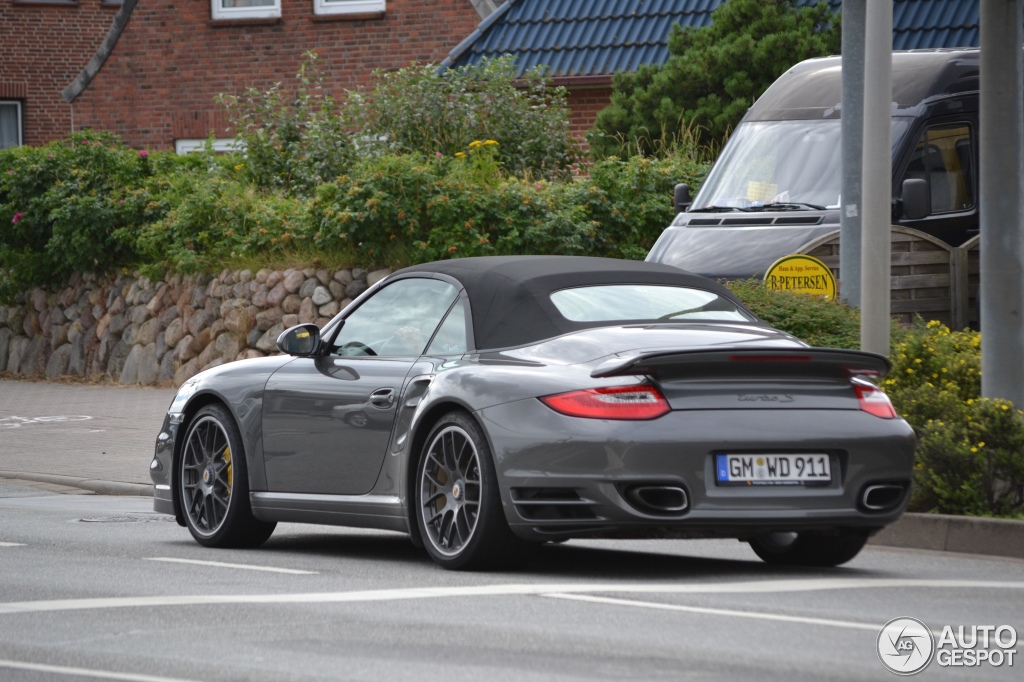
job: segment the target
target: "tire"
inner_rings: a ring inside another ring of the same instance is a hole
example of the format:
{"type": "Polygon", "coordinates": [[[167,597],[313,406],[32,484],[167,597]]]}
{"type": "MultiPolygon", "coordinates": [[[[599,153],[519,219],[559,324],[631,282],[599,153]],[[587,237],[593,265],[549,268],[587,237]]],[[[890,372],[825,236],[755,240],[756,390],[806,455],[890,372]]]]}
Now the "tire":
{"type": "Polygon", "coordinates": [[[751,538],[748,542],[755,553],[767,564],[818,567],[834,567],[852,560],[861,550],[867,542],[868,535],[863,533],[849,532],[841,532],[837,534],[807,533],[769,533],[751,538]]]}
{"type": "Polygon", "coordinates": [[[415,518],[424,546],[432,560],[444,568],[452,570],[481,570],[513,567],[524,563],[529,557],[533,548],[531,544],[515,536],[510,529],[504,515],[491,452],[479,426],[466,412],[456,411],[443,416],[433,427],[419,456],[415,481],[415,518]]]}
{"type": "Polygon", "coordinates": [[[208,547],[229,548],[249,548],[259,546],[270,537],[277,523],[260,522],[253,516],[249,500],[249,486],[243,442],[238,427],[229,411],[223,405],[211,404],[199,410],[190,422],[179,460],[177,482],[183,514],[189,531],[197,542],[208,547]]]}

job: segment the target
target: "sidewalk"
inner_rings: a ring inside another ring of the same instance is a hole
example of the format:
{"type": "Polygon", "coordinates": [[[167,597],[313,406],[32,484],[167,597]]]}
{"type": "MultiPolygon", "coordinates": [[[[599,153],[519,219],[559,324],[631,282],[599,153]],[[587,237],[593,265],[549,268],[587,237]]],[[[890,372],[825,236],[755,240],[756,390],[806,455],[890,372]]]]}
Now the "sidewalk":
{"type": "Polygon", "coordinates": [[[102,494],[152,495],[148,467],[153,455],[155,439],[176,390],[141,387],[127,387],[0,380],[0,476],[85,489],[102,494]]]}
{"type": "MultiPolygon", "coordinates": [[[[156,436],[176,390],[145,387],[127,387],[0,380],[0,477],[30,481],[64,493],[68,488],[110,495],[152,495],[152,489],[148,471],[156,436]]],[[[877,545],[1024,558],[1024,521],[1017,521],[909,513],[902,520],[872,538],[871,543],[877,545]]]]}

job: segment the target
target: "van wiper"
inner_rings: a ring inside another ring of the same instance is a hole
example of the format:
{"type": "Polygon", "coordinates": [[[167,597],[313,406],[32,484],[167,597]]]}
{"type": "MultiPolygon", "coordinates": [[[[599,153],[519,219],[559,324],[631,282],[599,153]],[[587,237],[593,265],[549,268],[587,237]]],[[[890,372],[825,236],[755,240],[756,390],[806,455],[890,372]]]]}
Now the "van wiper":
{"type": "Polygon", "coordinates": [[[745,211],[749,209],[725,206],[707,206],[700,208],[690,209],[686,212],[692,213],[713,212],[728,212],[745,211]]]}
{"type": "Polygon", "coordinates": [[[774,203],[765,204],[761,206],[751,207],[747,210],[755,211],[769,209],[800,209],[804,208],[818,210],[825,210],[824,206],[800,202],[772,202],[774,203]]]}

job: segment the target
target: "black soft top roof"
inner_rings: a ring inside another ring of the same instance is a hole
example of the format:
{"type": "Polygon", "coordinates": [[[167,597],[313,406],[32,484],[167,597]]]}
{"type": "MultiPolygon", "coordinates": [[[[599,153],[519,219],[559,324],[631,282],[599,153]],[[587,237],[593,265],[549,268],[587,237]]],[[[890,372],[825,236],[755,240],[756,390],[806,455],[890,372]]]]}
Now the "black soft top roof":
{"type": "Polygon", "coordinates": [[[557,256],[499,256],[456,259],[413,266],[396,272],[395,276],[413,273],[439,273],[453,278],[463,285],[468,295],[472,312],[476,349],[481,350],[521,346],[582,329],[619,324],[623,322],[573,322],[562,316],[549,298],[551,293],[566,288],[603,284],[654,284],[690,287],[714,292],[744,307],[725,287],[712,280],[666,265],[647,262],[585,257],[557,256]]]}

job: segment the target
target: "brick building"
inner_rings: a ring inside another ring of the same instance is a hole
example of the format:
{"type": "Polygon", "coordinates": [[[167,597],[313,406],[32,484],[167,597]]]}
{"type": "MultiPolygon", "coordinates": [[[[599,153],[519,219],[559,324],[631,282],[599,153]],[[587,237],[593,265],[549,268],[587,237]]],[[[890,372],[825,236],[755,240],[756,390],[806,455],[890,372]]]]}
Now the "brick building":
{"type": "Polygon", "coordinates": [[[38,145],[67,135],[71,130],[72,108],[61,97],[61,92],[96,52],[120,6],[120,2],[101,0],[0,0],[0,148],[23,144],[38,145]]]}
{"type": "Polygon", "coordinates": [[[130,146],[155,149],[186,148],[209,137],[230,138],[233,132],[214,98],[220,93],[239,94],[249,86],[264,90],[276,82],[293,83],[307,49],[319,53],[318,65],[335,93],[370,84],[372,70],[399,68],[413,62],[439,62],[495,8],[494,0],[176,0],[126,0],[103,47],[64,93],[73,103],[75,125],[116,132],[130,146]]]}

